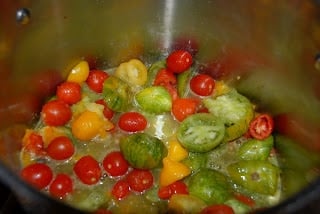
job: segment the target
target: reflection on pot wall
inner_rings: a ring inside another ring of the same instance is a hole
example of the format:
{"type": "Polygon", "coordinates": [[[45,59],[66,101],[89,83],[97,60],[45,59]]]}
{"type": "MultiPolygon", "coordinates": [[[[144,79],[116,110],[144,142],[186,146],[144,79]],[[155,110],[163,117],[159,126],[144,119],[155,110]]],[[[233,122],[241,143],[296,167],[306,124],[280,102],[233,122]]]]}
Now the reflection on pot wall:
{"type": "MultiPolygon", "coordinates": [[[[275,115],[278,132],[286,135],[309,150],[320,152],[320,74],[314,65],[316,56],[320,45],[320,26],[317,17],[317,6],[308,0],[289,0],[276,2],[267,0],[236,0],[230,1],[220,0],[198,1],[186,0],[182,3],[174,0],[156,1],[141,0],[133,1],[100,0],[92,1],[8,1],[0,1],[1,14],[0,27],[0,106],[0,126],[6,130],[0,137],[0,151],[2,161],[15,171],[19,170],[18,151],[24,128],[32,123],[37,116],[44,98],[53,93],[57,84],[62,81],[68,72],[79,60],[84,59],[89,61],[91,68],[101,68],[113,66],[131,58],[139,58],[149,62],[181,44],[195,54],[196,59],[202,66],[202,71],[236,86],[239,91],[252,98],[264,110],[270,111],[275,115]],[[16,12],[23,8],[24,16],[16,18],[16,12]]],[[[307,170],[309,177],[301,178],[301,186],[287,182],[298,188],[287,192],[293,193],[313,179],[315,172],[315,162],[320,161],[303,152],[293,153],[301,158],[296,161],[289,152],[283,164],[292,164],[287,173],[295,176],[307,170]],[[304,164],[298,166],[297,161],[301,163],[303,158],[304,164]],[[300,170],[294,171],[294,166],[300,170]]],[[[285,145],[279,144],[279,151],[288,150],[285,145]]]]}

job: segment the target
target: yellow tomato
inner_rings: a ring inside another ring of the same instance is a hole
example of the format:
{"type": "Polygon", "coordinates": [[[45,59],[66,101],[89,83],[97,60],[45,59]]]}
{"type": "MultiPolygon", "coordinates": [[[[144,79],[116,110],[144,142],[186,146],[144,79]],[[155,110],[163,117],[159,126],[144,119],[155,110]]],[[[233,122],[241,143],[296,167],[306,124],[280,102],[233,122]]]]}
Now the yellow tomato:
{"type": "Polygon", "coordinates": [[[141,86],[145,84],[147,80],[147,72],[148,72],[146,67],[140,60],[136,59],[132,59],[132,60],[120,64],[117,68],[115,72],[115,76],[116,76],[127,83],[132,85],[141,86]]]}
{"type": "Polygon", "coordinates": [[[215,87],[214,91],[213,96],[217,97],[218,96],[228,93],[230,90],[229,86],[222,81],[215,81],[215,87]]]}
{"type": "Polygon", "coordinates": [[[89,66],[87,62],[85,61],[80,61],[77,65],[73,67],[67,78],[67,81],[80,83],[85,82],[89,74],[89,66]]]}
{"type": "Polygon", "coordinates": [[[174,140],[175,141],[170,141],[169,144],[168,153],[167,157],[174,161],[180,161],[184,159],[188,156],[188,151],[182,147],[180,143],[178,141],[174,140]]]}

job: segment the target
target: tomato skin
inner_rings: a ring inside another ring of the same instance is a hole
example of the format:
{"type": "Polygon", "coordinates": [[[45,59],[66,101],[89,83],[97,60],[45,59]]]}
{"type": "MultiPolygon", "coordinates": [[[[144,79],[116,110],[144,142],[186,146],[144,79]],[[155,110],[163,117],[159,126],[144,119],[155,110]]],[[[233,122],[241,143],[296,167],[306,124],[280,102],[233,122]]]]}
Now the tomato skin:
{"type": "Polygon", "coordinates": [[[143,131],[147,126],[147,121],[145,117],[141,114],[137,112],[126,112],[121,115],[118,122],[119,127],[123,130],[129,132],[134,132],[143,131]]]}
{"type": "Polygon", "coordinates": [[[170,53],[166,60],[166,64],[168,69],[175,73],[181,73],[186,70],[192,65],[193,61],[192,55],[187,51],[183,50],[177,50],[170,53]]]}
{"type": "Polygon", "coordinates": [[[104,168],[110,176],[119,176],[123,175],[127,172],[129,168],[129,164],[128,163],[123,156],[121,152],[117,151],[115,151],[106,155],[104,159],[103,160],[103,166],[104,168]]]}
{"type": "Polygon", "coordinates": [[[42,189],[49,185],[53,177],[53,173],[50,167],[47,165],[43,163],[35,163],[30,165],[29,165],[22,169],[20,174],[23,179],[24,180],[33,186],[39,189],[42,189]]]}
{"type": "Polygon", "coordinates": [[[106,118],[110,120],[113,118],[114,112],[112,109],[110,109],[103,99],[99,99],[101,100],[97,100],[96,103],[104,106],[103,113],[105,117],[106,118]]]}
{"type": "Polygon", "coordinates": [[[87,79],[86,82],[91,90],[95,91],[97,93],[101,93],[103,89],[103,86],[104,80],[108,78],[110,76],[107,73],[101,70],[91,70],[87,79]]]}
{"type": "Polygon", "coordinates": [[[153,185],[153,177],[152,173],[148,170],[133,169],[127,176],[127,181],[130,187],[133,191],[142,192],[152,187],[153,185]]]}
{"type": "Polygon", "coordinates": [[[129,183],[125,180],[120,180],[116,182],[111,191],[112,195],[117,199],[120,200],[127,196],[130,192],[130,188],[129,183]]]}
{"type": "Polygon", "coordinates": [[[172,105],[172,113],[177,120],[181,122],[182,121],[187,117],[197,112],[198,101],[194,99],[188,98],[179,98],[175,100],[174,101],[172,105]]]}
{"type": "Polygon", "coordinates": [[[195,76],[190,80],[190,87],[193,92],[200,96],[208,96],[212,94],[215,86],[215,82],[213,78],[211,76],[204,74],[199,74],[195,76]]]}
{"type": "Polygon", "coordinates": [[[230,206],[222,204],[218,204],[214,205],[211,205],[203,209],[200,213],[201,214],[234,214],[234,212],[232,208],[230,206]]]}
{"type": "Polygon", "coordinates": [[[64,82],[58,86],[57,89],[56,94],[58,99],[63,101],[68,104],[74,104],[80,101],[82,97],[81,88],[80,84],[75,82],[64,82]]]}
{"type": "Polygon", "coordinates": [[[161,187],[158,192],[158,195],[160,199],[168,199],[174,194],[188,194],[188,190],[187,185],[183,182],[181,181],[177,181],[167,186],[161,187]]]}
{"type": "Polygon", "coordinates": [[[72,142],[69,137],[64,136],[60,136],[55,138],[51,141],[46,149],[47,153],[52,159],[59,160],[64,160],[69,158],[74,154],[75,150],[74,146],[72,142]]]}
{"type": "Polygon", "coordinates": [[[44,149],[44,144],[43,139],[41,135],[35,133],[31,133],[29,137],[28,138],[28,144],[24,146],[24,149],[28,151],[33,152],[37,155],[42,155],[46,153],[44,149]]]}
{"type": "Polygon", "coordinates": [[[154,85],[165,85],[169,84],[173,85],[177,83],[177,79],[173,72],[167,69],[163,69],[159,70],[156,76],[154,81],[154,85]]]}
{"type": "Polygon", "coordinates": [[[72,113],[69,105],[66,103],[60,100],[53,100],[48,102],[42,107],[42,111],[41,114],[44,121],[47,125],[52,126],[62,126],[66,124],[71,118],[72,117],[72,113]]]}
{"type": "Polygon", "coordinates": [[[261,140],[265,139],[270,136],[274,128],[274,122],[272,117],[268,114],[260,114],[250,122],[249,129],[249,131],[250,135],[256,139],[261,140]]]}
{"type": "Polygon", "coordinates": [[[88,155],[86,156],[84,156],[77,161],[73,168],[75,173],[80,180],[85,184],[90,185],[94,184],[98,182],[101,176],[101,170],[98,161],[95,160],[92,156],[88,155]]]}
{"type": "Polygon", "coordinates": [[[73,191],[73,182],[69,175],[61,173],[62,174],[57,174],[53,181],[52,182],[49,187],[49,190],[50,194],[56,197],[60,198],[65,196],[73,191]]]}

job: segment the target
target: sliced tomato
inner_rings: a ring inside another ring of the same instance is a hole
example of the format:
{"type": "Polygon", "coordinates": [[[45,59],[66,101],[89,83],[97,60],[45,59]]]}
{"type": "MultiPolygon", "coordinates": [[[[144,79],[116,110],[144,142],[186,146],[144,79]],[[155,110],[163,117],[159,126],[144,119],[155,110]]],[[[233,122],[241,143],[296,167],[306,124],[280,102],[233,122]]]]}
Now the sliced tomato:
{"type": "Polygon", "coordinates": [[[232,208],[230,206],[222,204],[218,204],[214,205],[211,205],[203,209],[200,213],[201,214],[234,214],[234,212],[232,208]]]}
{"type": "Polygon", "coordinates": [[[175,100],[174,101],[172,105],[172,113],[177,120],[181,122],[182,121],[187,117],[192,114],[196,113],[199,102],[198,100],[189,98],[179,98],[175,100]]]}
{"type": "Polygon", "coordinates": [[[103,113],[105,117],[106,118],[110,120],[112,119],[114,115],[114,111],[108,107],[108,106],[103,99],[99,99],[101,100],[97,100],[96,103],[104,106],[103,113]]]}
{"type": "Polygon", "coordinates": [[[168,199],[174,194],[188,194],[188,190],[187,186],[183,181],[179,180],[167,186],[164,186],[159,189],[158,194],[159,198],[164,199],[168,199]]]}
{"type": "Polygon", "coordinates": [[[270,136],[274,128],[274,122],[272,117],[268,114],[260,114],[251,121],[249,127],[249,132],[251,136],[259,140],[261,140],[265,139],[270,136]]]}
{"type": "Polygon", "coordinates": [[[32,152],[37,155],[44,155],[46,153],[44,149],[44,142],[42,136],[36,133],[32,132],[28,137],[28,139],[26,139],[27,144],[24,147],[25,150],[28,151],[32,152]]]}
{"type": "Polygon", "coordinates": [[[177,79],[173,72],[167,69],[161,69],[157,74],[154,81],[154,85],[165,85],[169,84],[174,85],[177,83],[177,79]]]}

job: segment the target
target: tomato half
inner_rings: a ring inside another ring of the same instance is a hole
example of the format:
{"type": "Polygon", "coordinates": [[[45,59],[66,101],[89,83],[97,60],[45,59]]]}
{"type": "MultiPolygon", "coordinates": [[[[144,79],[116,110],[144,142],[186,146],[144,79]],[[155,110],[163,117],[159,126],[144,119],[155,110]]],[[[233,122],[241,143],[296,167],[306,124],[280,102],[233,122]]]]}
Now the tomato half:
{"type": "Polygon", "coordinates": [[[49,187],[49,190],[50,194],[54,196],[59,198],[61,197],[65,197],[65,196],[73,191],[73,182],[69,175],[65,174],[57,174],[53,181],[52,182],[49,187]]]}
{"type": "Polygon", "coordinates": [[[117,151],[115,151],[106,155],[104,159],[103,160],[103,166],[107,173],[111,176],[119,176],[123,175],[128,171],[129,165],[128,163],[123,156],[121,152],[117,151]]]}
{"type": "Polygon", "coordinates": [[[222,204],[219,204],[215,205],[211,205],[203,209],[200,213],[201,214],[234,214],[234,212],[232,208],[230,206],[222,204]]]}
{"type": "Polygon", "coordinates": [[[42,136],[33,132],[28,136],[28,139],[26,139],[27,144],[24,147],[25,150],[28,151],[35,153],[36,155],[40,155],[45,154],[44,146],[44,142],[42,136]]]}
{"type": "Polygon", "coordinates": [[[60,136],[55,138],[51,141],[46,149],[47,153],[52,159],[59,160],[64,160],[69,158],[74,154],[75,150],[74,146],[70,138],[69,138],[65,136],[60,136]]]}
{"type": "Polygon", "coordinates": [[[196,94],[200,96],[208,96],[212,94],[214,90],[215,85],[215,81],[214,80],[211,76],[204,74],[199,74],[195,76],[190,80],[190,87],[192,91],[196,94]]]}
{"type": "Polygon", "coordinates": [[[82,97],[81,88],[80,84],[75,82],[64,82],[58,86],[57,89],[56,94],[58,99],[63,101],[68,104],[74,104],[80,101],[82,97]]]}
{"type": "Polygon", "coordinates": [[[43,163],[36,163],[29,165],[22,169],[20,174],[21,174],[22,179],[29,183],[33,186],[39,189],[42,189],[49,185],[53,177],[53,173],[50,167],[47,165],[43,163]]]}
{"type": "Polygon", "coordinates": [[[177,50],[170,53],[166,60],[166,64],[168,69],[175,73],[181,73],[186,70],[192,65],[193,61],[192,55],[187,51],[183,50],[177,50]]]}
{"type": "Polygon", "coordinates": [[[114,112],[112,109],[111,110],[103,99],[99,99],[101,100],[97,100],[96,103],[104,106],[103,113],[105,117],[106,118],[110,120],[113,118],[114,112]]]}
{"type": "Polygon", "coordinates": [[[101,70],[91,70],[89,73],[88,77],[86,81],[86,82],[91,90],[95,91],[97,93],[101,93],[103,89],[103,84],[105,80],[106,79],[107,79],[109,75],[105,72],[101,70]]]}
{"type": "Polygon", "coordinates": [[[188,194],[188,189],[186,184],[182,181],[177,181],[167,186],[161,187],[158,192],[158,194],[159,198],[164,199],[168,199],[174,194],[188,194]]]}
{"type": "Polygon", "coordinates": [[[41,114],[42,114],[42,117],[45,123],[50,126],[60,126],[64,125],[71,119],[72,113],[69,105],[66,103],[60,100],[53,100],[48,102],[43,106],[41,114]]]}
{"type": "Polygon", "coordinates": [[[161,69],[157,74],[154,81],[154,85],[165,85],[169,84],[173,85],[177,83],[177,79],[173,72],[171,70],[165,69],[161,69]]]}
{"type": "Polygon", "coordinates": [[[153,185],[153,177],[152,173],[148,170],[133,169],[127,176],[127,181],[130,187],[133,191],[142,192],[152,187],[153,185]]]}
{"type": "Polygon", "coordinates": [[[122,199],[127,196],[130,192],[130,188],[129,183],[125,180],[120,180],[116,182],[111,191],[112,195],[117,199],[119,200],[122,199]]]}
{"type": "Polygon", "coordinates": [[[141,114],[137,112],[126,112],[121,115],[118,122],[119,127],[123,130],[129,132],[134,132],[141,131],[145,129],[147,125],[147,121],[145,117],[141,114]]]}
{"type": "Polygon", "coordinates": [[[273,118],[268,114],[260,114],[250,122],[249,128],[249,132],[251,136],[259,140],[261,140],[265,139],[270,136],[273,130],[274,126],[273,118]]]}
{"type": "Polygon", "coordinates": [[[172,105],[172,113],[177,120],[181,122],[182,121],[187,117],[192,114],[196,113],[198,104],[199,103],[197,100],[189,98],[179,98],[175,100],[174,101],[172,105]]]}
{"type": "Polygon", "coordinates": [[[85,184],[91,185],[97,183],[99,180],[101,176],[101,170],[98,161],[95,160],[92,156],[88,155],[86,156],[84,156],[77,161],[73,168],[75,173],[80,180],[85,184]]]}

